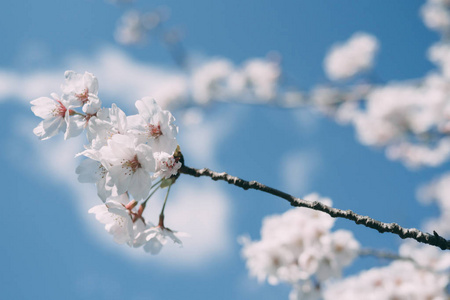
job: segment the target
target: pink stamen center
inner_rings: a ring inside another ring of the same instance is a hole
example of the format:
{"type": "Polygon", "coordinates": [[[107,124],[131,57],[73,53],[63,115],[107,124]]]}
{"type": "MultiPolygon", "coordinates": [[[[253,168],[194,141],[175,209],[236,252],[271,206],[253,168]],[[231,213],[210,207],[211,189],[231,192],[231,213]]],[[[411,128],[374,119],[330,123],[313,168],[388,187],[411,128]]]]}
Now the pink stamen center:
{"type": "Polygon", "coordinates": [[[137,169],[142,167],[138,159],[136,154],[132,160],[125,161],[122,165],[122,168],[130,168],[133,173],[134,173],[138,170],[137,169]]]}
{"type": "Polygon", "coordinates": [[[172,157],[167,161],[163,161],[162,164],[166,166],[169,170],[172,170],[174,166],[174,165],[176,162],[174,158],[172,157]]]}
{"type": "Polygon", "coordinates": [[[155,126],[156,125],[150,124],[148,125],[149,129],[149,136],[154,137],[152,138],[157,138],[162,135],[161,128],[159,124],[155,126]]]}
{"type": "Polygon", "coordinates": [[[83,104],[87,102],[89,99],[88,100],[89,90],[87,88],[83,91],[84,92],[80,94],[76,94],[76,96],[83,104]]]}
{"type": "Polygon", "coordinates": [[[66,113],[67,109],[59,100],[56,100],[58,103],[53,111],[54,116],[59,116],[64,118],[66,113]]]}

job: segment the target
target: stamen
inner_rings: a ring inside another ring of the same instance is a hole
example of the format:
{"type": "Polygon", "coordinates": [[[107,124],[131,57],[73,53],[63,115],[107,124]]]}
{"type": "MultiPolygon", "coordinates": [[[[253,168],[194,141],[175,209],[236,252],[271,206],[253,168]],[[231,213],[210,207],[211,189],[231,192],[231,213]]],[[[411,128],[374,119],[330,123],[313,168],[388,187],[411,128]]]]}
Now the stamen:
{"type": "Polygon", "coordinates": [[[159,124],[155,126],[156,125],[150,124],[148,126],[148,131],[149,137],[157,138],[162,135],[161,128],[159,124]]]}
{"type": "Polygon", "coordinates": [[[75,95],[83,104],[87,102],[89,100],[88,97],[89,92],[88,88],[84,88],[86,89],[81,94],[77,94],[75,95]]]}
{"type": "MultiPolygon", "coordinates": [[[[138,170],[137,169],[142,167],[138,159],[136,154],[132,160],[125,161],[122,165],[122,168],[130,168],[132,172],[133,173],[134,173],[138,170]]],[[[131,172],[130,174],[127,175],[131,175],[131,172]]]]}
{"type": "Polygon", "coordinates": [[[58,100],[56,101],[60,104],[57,104],[53,111],[52,110],[54,116],[66,117],[65,116],[65,112],[66,114],[67,108],[58,100]]]}

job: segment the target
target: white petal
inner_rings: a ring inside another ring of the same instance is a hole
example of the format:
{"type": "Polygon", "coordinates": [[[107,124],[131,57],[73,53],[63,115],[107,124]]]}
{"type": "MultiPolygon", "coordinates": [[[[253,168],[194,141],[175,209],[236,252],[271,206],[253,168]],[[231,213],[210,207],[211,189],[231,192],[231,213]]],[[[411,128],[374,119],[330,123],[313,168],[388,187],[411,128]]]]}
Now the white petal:
{"type": "Polygon", "coordinates": [[[156,164],[155,161],[153,154],[152,148],[150,146],[143,144],[141,144],[137,146],[136,151],[137,157],[139,162],[144,169],[148,172],[154,172],[156,164]]]}
{"type": "Polygon", "coordinates": [[[85,72],[84,76],[83,74],[84,86],[89,89],[89,93],[96,95],[98,94],[98,79],[92,74],[88,72],[85,72]]]}
{"type": "Polygon", "coordinates": [[[106,212],[107,211],[107,207],[103,204],[102,205],[98,205],[93,207],[90,209],[89,209],[88,213],[92,213],[97,214],[102,212],[106,212]]]}
{"type": "Polygon", "coordinates": [[[157,105],[155,100],[149,97],[146,97],[142,99],[137,101],[136,101],[135,105],[138,110],[140,115],[144,118],[146,122],[150,121],[151,117],[161,110],[159,106],[157,105]]]}
{"type": "Polygon", "coordinates": [[[45,119],[49,118],[53,116],[53,111],[56,107],[56,103],[53,99],[46,97],[40,97],[30,102],[33,106],[32,105],[31,109],[35,115],[43,119],[45,119]]]}
{"type": "Polygon", "coordinates": [[[129,193],[133,195],[135,199],[135,200],[139,200],[143,199],[147,197],[150,191],[151,185],[151,175],[141,168],[140,168],[136,170],[136,171],[133,175],[128,188],[129,193]]]}
{"type": "Polygon", "coordinates": [[[99,180],[101,179],[102,175],[101,170],[102,166],[100,162],[90,159],[84,159],[76,169],[76,174],[78,174],[78,181],[82,183],[95,183],[99,180]]]}
{"type": "Polygon", "coordinates": [[[96,113],[100,110],[102,104],[99,98],[96,96],[92,94],[91,93],[88,97],[88,101],[84,104],[82,109],[84,113],[92,115],[96,113]]]}
{"type": "Polygon", "coordinates": [[[114,166],[109,169],[109,173],[111,177],[112,182],[117,188],[118,194],[122,194],[128,191],[131,182],[132,176],[132,171],[128,168],[122,168],[122,165],[117,165],[119,166],[114,166]]]}
{"type": "Polygon", "coordinates": [[[96,184],[97,190],[97,194],[101,199],[104,203],[105,202],[107,198],[111,196],[113,188],[107,185],[107,177],[108,175],[103,176],[105,177],[100,178],[100,179],[96,184]]]}
{"type": "Polygon", "coordinates": [[[157,239],[156,238],[152,238],[145,244],[143,248],[144,248],[145,252],[147,252],[153,255],[154,255],[158,254],[161,250],[163,246],[161,242],[157,239]]]}
{"type": "Polygon", "coordinates": [[[134,145],[132,139],[128,136],[119,134],[115,134],[108,142],[108,146],[109,145],[113,153],[117,158],[124,159],[133,159],[135,154],[134,149],[134,145]]]}
{"type": "Polygon", "coordinates": [[[43,120],[33,131],[35,135],[37,135],[41,140],[45,140],[56,135],[60,131],[65,130],[66,126],[64,119],[59,117],[54,117],[52,118],[43,120]]]}
{"type": "Polygon", "coordinates": [[[69,115],[69,111],[67,111],[66,113],[65,120],[66,124],[67,122],[67,128],[64,137],[65,141],[69,138],[78,136],[84,130],[84,126],[86,122],[83,116],[77,115],[71,116],[69,115]]]}

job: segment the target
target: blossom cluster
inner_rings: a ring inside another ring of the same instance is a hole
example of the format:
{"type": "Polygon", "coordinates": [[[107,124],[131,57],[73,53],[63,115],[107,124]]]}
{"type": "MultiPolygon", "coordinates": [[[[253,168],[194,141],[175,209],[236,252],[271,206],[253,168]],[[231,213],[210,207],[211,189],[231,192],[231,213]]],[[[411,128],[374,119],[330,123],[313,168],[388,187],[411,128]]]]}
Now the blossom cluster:
{"type": "Polygon", "coordinates": [[[205,104],[213,100],[238,99],[241,101],[252,101],[267,102],[274,99],[277,95],[277,90],[278,80],[281,74],[280,67],[275,61],[259,59],[253,59],[245,62],[241,68],[237,68],[229,61],[225,59],[214,59],[205,63],[196,69],[192,75],[192,85],[193,97],[195,101],[201,104],[205,104]]]}
{"type": "Polygon", "coordinates": [[[150,197],[159,188],[170,187],[175,180],[181,164],[177,140],[178,127],[174,123],[175,119],[169,111],[162,110],[154,100],[147,97],[135,102],[138,114],[128,116],[114,104],[109,108],[102,108],[98,93],[98,82],[96,77],[89,73],[79,74],[73,71],[65,71],[65,83],[61,86],[62,92],[61,96],[54,93],[51,98],[41,97],[31,102],[34,114],[43,119],[33,132],[42,140],[53,137],[61,131],[66,139],[77,136],[85,130],[88,143],[79,155],[86,157],[75,170],[81,183],[94,183],[97,188],[97,194],[104,204],[93,207],[89,212],[95,214],[98,221],[105,224],[105,229],[114,236],[116,243],[126,243],[133,247],[143,246],[144,250],[153,254],[158,253],[168,238],[181,245],[177,233],[164,226],[164,204],[157,227],[145,220],[143,214],[146,204],[150,197]],[[157,178],[161,179],[152,185],[157,178]],[[81,112],[75,111],[81,107],[81,112]]]}
{"type": "MultiPolygon", "coordinates": [[[[319,283],[332,278],[340,277],[342,269],[351,263],[358,254],[360,246],[353,236],[351,232],[344,230],[330,231],[335,220],[328,215],[318,211],[301,208],[294,208],[281,215],[277,215],[265,218],[261,231],[261,241],[251,241],[247,238],[243,238],[242,256],[246,259],[246,264],[251,276],[255,277],[260,281],[266,280],[273,285],[283,282],[293,285],[294,290],[291,297],[301,299],[318,299],[320,295],[319,283]]],[[[331,200],[320,197],[316,194],[311,194],[305,198],[310,201],[319,201],[331,206],[331,200]]]]}
{"type": "MultiPolygon", "coordinates": [[[[450,159],[450,139],[448,135],[450,128],[450,105],[448,101],[450,94],[450,47],[448,41],[448,36],[450,28],[450,2],[446,0],[428,0],[423,6],[421,12],[425,25],[441,34],[441,41],[431,46],[428,53],[429,60],[435,64],[437,68],[421,78],[400,82],[391,82],[381,85],[373,82],[372,78],[367,77],[364,82],[345,86],[320,86],[313,89],[310,98],[313,103],[322,111],[334,117],[342,123],[350,123],[354,125],[359,139],[362,143],[370,146],[385,147],[388,158],[401,161],[409,167],[430,166],[438,166],[450,159]]],[[[378,46],[375,38],[367,34],[357,33],[346,42],[332,48],[324,61],[325,71],[331,80],[346,79],[369,68],[373,65],[373,59],[378,46]]]]}
{"type": "Polygon", "coordinates": [[[332,283],[327,286],[323,294],[325,300],[339,300],[343,299],[347,300],[360,299],[397,299],[401,300],[414,299],[448,299],[446,288],[450,281],[448,275],[442,272],[450,268],[450,254],[429,246],[418,247],[409,243],[405,243],[400,248],[400,254],[409,260],[397,260],[384,267],[374,268],[364,271],[357,275],[349,277],[343,280],[332,283]]]}
{"type": "Polygon", "coordinates": [[[345,43],[332,46],[324,61],[324,66],[326,73],[330,79],[337,80],[350,78],[356,74],[371,68],[373,64],[374,58],[379,46],[376,38],[370,34],[359,32],[361,33],[356,33],[345,43]]]}
{"type": "Polygon", "coordinates": [[[431,29],[438,31],[444,34],[447,34],[450,28],[450,1],[446,0],[428,0],[422,8],[421,12],[425,25],[431,29]]]}

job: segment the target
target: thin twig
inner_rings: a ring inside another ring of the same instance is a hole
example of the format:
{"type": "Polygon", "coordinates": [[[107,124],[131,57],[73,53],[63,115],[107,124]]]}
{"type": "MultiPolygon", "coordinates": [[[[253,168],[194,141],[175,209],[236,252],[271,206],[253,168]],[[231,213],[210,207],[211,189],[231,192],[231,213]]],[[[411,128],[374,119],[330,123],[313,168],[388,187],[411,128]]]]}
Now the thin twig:
{"type": "Polygon", "coordinates": [[[365,249],[360,249],[358,254],[361,256],[372,256],[381,259],[392,260],[396,260],[407,261],[411,263],[418,269],[438,274],[446,271],[438,271],[431,267],[424,265],[419,264],[416,260],[411,257],[403,256],[395,253],[382,250],[373,249],[367,248],[363,248],[365,249]]]}
{"type": "Polygon", "coordinates": [[[381,259],[394,260],[401,260],[410,261],[414,263],[416,262],[410,257],[401,256],[401,255],[391,252],[381,250],[366,248],[363,249],[359,250],[358,254],[361,256],[371,256],[376,257],[381,259]]]}
{"type": "Polygon", "coordinates": [[[378,221],[367,216],[360,215],[350,210],[343,210],[330,207],[320,202],[316,201],[312,202],[298,198],[286,193],[262,184],[256,181],[247,181],[223,172],[219,173],[212,171],[206,168],[200,169],[191,168],[184,165],[179,170],[180,173],[198,177],[204,176],[209,177],[213,180],[222,180],[241,188],[245,190],[251,189],[258,190],[268,193],[287,200],[292,206],[299,207],[304,207],[319,211],[326,213],[332,217],[344,218],[353,221],[357,224],[361,224],[370,228],[375,229],[381,233],[388,232],[395,234],[403,239],[410,238],[414,239],[419,242],[436,246],[444,250],[450,249],[450,241],[440,236],[434,230],[433,234],[426,233],[414,228],[404,228],[396,223],[386,223],[378,221]]]}

